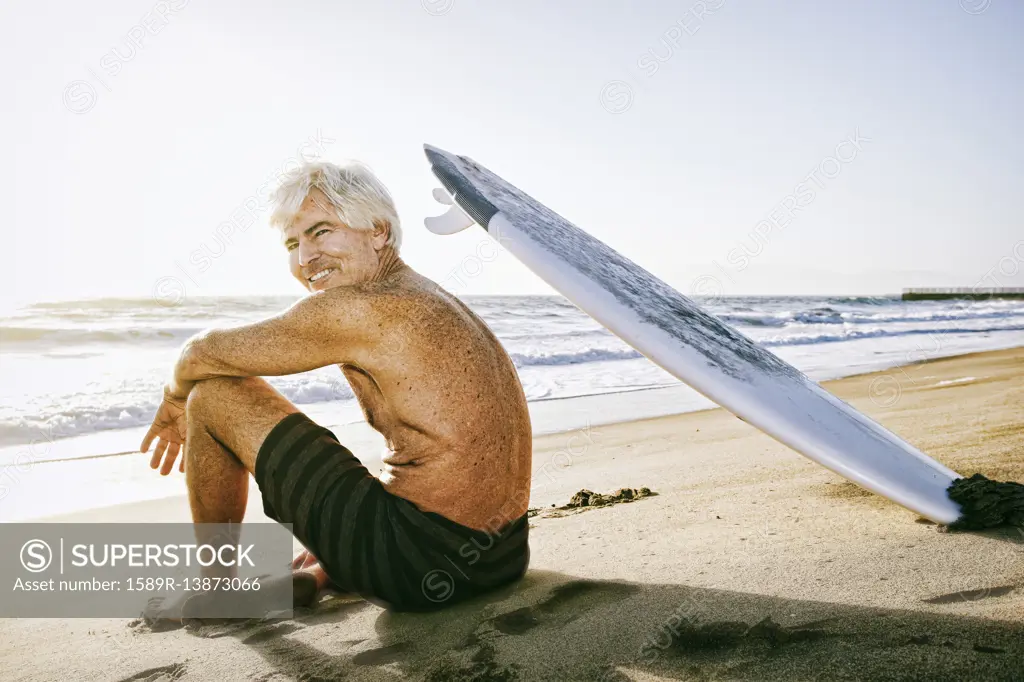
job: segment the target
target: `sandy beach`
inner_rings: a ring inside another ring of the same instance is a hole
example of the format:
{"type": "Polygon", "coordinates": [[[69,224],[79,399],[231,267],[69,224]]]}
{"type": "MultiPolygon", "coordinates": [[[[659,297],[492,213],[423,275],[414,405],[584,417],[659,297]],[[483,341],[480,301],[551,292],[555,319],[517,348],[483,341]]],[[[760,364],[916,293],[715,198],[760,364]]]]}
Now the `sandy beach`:
{"type": "MultiPolygon", "coordinates": [[[[291,620],[189,628],[156,633],[132,620],[3,620],[0,625],[3,680],[434,680],[945,679],[1024,679],[1024,529],[1006,528],[973,533],[949,532],[888,501],[855,486],[764,435],[721,409],[540,436],[535,440],[531,568],[524,580],[498,593],[431,614],[396,614],[347,595],[329,595],[291,620]],[[649,487],[656,495],[625,504],[579,510],[557,510],[582,488],[606,494],[624,487],[649,487]]],[[[825,383],[826,388],[964,476],[979,472],[994,479],[1024,481],[1024,348],[941,359],[825,383]]],[[[188,519],[183,497],[79,513],[75,521],[178,521],[188,519]]],[[[260,517],[258,497],[249,501],[252,518],[260,517]]]]}

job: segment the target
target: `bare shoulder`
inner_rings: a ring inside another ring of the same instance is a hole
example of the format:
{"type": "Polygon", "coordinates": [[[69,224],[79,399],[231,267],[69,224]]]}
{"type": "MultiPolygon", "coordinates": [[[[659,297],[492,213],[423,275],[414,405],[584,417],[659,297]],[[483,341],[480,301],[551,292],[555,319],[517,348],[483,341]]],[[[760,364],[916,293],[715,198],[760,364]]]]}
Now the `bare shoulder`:
{"type": "MultiPolygon", "coordinates": [[[[401,276],[384,281],[330,289],[308,297],[302,314],[315,326],[325,324],[341,331],[341,337],[350,343],[353,351],[364,350],[379,360],[381,348],[401,348],[407,352],[418,345],[426,351],[431,344],[458,345],[475,337],[477,342],[490,335],[483,322],[458,299],[430,280],[410,270],[401,276]]],[[[372,359],[363,355],[362,360],[372,359]]]]}
{"type": "Polygon", "coordinates": [[[384,324],[397,322],[413,314],[414,318],[426,314],[460,313],[462,305],[455,297],[447,293],[438,284],[412,271],[402,276],[378,282],[371,282],[331,289],[309,296],[315,313],[332,313],[352,318],[358,318],[365,322],[374,321],[384,324]]]}
{"type": "Polygon", "coordinates": [[[474,335],[486,329],[481,319],[460,300],[429,279],[413,272],[406,277],[390,282],[376,285],[369,294],[378,298],[374,305],[376,319],[393,326],[398,332],[423,339],[437,338],[451,344],[466,333],[474,335]]]}

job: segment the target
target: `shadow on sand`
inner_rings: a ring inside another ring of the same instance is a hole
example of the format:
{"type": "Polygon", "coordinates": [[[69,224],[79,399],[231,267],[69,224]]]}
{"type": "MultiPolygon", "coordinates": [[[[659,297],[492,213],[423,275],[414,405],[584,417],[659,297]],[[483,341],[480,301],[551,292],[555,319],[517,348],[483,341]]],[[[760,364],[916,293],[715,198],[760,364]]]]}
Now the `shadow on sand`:
{"type": "MultiPolygon", "coordinates": [[[[957,679],[1024,680],[1024,624],[937,613],[869,608],[681,586],[579,579],[559,573],[532,569],[522,581],[501,591],[430,614],[390,613],[357,598],[328,596],[314,610],[298,613],[293,620],[198,628],[192,633],[200,637],[233,637],[258,652],[274,671],[260,680],[285,678],[303,681],[409,679],[433,681],[598,680],[608,682],[638,678],[678,680],[703,679],[957,679]]],[[[936,596],[931,604],[1005,598],[1023,585],[936,596]]]]}

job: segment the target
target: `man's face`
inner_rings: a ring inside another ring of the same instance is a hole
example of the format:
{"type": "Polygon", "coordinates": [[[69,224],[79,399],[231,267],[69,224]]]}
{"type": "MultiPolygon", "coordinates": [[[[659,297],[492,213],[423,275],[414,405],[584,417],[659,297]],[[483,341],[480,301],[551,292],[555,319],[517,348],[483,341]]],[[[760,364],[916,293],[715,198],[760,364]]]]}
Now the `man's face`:
{"type": "Polygon", "coordinates": [[[295,217],[283,234],[284,244],[289,253],[289,263],[292,274],[307,290],[315,292],[341,286],[353,285],[370,280],[379,266],[379,253],[387,240],[387,230],[383,225],[370,230],[355,230],[343,224],[323,194],[315,188],[305,199],[295,217]]]}

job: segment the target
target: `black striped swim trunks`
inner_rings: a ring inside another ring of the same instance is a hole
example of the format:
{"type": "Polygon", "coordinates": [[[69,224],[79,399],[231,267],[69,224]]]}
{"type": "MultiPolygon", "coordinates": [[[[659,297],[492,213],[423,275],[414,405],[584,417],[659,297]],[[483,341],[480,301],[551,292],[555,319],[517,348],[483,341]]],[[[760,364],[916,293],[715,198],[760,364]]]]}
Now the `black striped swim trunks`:
{"type": "Polygon", "coordinates": [[[471,529],[435,513],[423,511],[411,502],[391,494],[329,430],[314,423],[302,413],[291,413],[273,428],[260,448],[255,465],[255,478],[262,493],[265,513],[277,522],[293,524],[293,534],[320,562],[326,573],[340,589],[359,594],[380,605],[399,611],[432,611],[509,583],[525,574],[529,560],[527,515],[522,516],[494,532],[471,529]]]}

